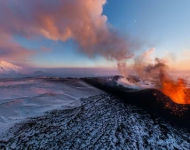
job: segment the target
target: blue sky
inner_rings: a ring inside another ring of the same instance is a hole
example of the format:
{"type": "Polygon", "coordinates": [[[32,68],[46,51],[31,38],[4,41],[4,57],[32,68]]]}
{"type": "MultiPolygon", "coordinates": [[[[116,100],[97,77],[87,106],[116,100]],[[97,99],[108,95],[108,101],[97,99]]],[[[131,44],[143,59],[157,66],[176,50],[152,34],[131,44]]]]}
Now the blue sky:
{"type": "MultiPolygon", "coordinates": [[[[108,20],[107,22],[122,34],[126,36],[132,40],[141,44],[137,49],[133,50],[136,55],[141,53],[144,51],[154,47],[156,50],[154,54],[155,57],[159,57],[174,56],[176,63],[188,58],[183,54],[188,54],[190,49],[190,10],[189,8],[190,4],[189,0],[178,1],[180,0],[118,0],[107,0],[107,2],[103,8],[103,14],[107,16],[108,20]]],[[[23,47],[36,53],[28,59],[28,63],[32,66],[37,67],[51,67],[55,68],[64,67],[112,67],[116,66],[114,62],[107,61],[106,59],[101,56],[97,56],[93,58],[89,58],[86,54],[80,52],[76,43],[72,40],[68,40],[64,42],[60,40],[53,40],[43,36],[39,36],[31,37],[27,38],[21,34],[16,33],[13,37],[14,41],[18,43],[23,47]]]]}
{"type": "Polygon", "coordinates": [[[181,1],[175,0],[169,1],[171,0],[158,0],[160,1],[152,0],[143,0],[145,1],[135,0],[132,1],[128,0],[120,0],[122,1],[109,0],[107,5],[105,7],[104,12],[108,17],[108,21],[114,26],[122,32],[144,42],[142,48],[155,47],[157,50],[157,55],[159,56],[163,53],[168,51],[172,53],[180,54],[180,52],[186,49],[190,49],[190,17],[189,19],[190,12],[189,8],[190,4],[190,1],[186,0],[181,1]]]}

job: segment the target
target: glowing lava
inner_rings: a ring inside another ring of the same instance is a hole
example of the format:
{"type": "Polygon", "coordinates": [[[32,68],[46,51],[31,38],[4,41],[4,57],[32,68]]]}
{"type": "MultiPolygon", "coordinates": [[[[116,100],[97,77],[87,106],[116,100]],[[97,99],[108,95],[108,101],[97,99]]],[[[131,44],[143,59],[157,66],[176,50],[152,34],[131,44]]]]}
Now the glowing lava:
{"type": "Polygon", "coordinates": [[[162,89],[161,89],[163,93],[171,98],[175,103],[182,104],[190,104],[190,91],[187,87],[187,83],[184,79],[180,78],[176,81],[169,79],[164,79],[161,81],[162,85],[162,89]]]}

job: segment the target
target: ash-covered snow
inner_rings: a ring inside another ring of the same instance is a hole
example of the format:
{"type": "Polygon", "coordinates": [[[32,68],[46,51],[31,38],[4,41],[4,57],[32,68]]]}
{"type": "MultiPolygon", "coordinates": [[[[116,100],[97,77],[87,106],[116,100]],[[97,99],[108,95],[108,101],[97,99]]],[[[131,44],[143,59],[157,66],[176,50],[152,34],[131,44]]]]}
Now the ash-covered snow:
{"type": "Polygon", "coordinates": [[[28,117],[31,117],[43,115],[47,111],[60,108],[64,106],[65,108],[72,107],[80,106],[81,103],[79,99],[85,97],[101,93],[101,91],[88,85],[82,81],[77,79],[73,79],[67,80],[68,79],[60,80],[62,79],[53,80],[47,79],[27,78],[25,79],[1,79],[0,82],[0,134],[10,128],[14,123],[19,122],[28,117]]]}
{"type": "Polygon", "coordinates": [[[122,103],[121,100],[111,95],[105,94],[100,94],[98,95],[81,99],[81,105],[77,107],[52,111],[43,116],[29,119],[12,127],[4,136],[0,138],[0,149],[60,149],[75,149],[79,150],[90,149],[118,149],[116,150],[124,149],[133,150],[137,149],[142,150],[153,149],[186,150],[190,150],[190,134],[184,130],[173,127],[153,114],[149,114],[142,110],[134,106],[122,103]]]}

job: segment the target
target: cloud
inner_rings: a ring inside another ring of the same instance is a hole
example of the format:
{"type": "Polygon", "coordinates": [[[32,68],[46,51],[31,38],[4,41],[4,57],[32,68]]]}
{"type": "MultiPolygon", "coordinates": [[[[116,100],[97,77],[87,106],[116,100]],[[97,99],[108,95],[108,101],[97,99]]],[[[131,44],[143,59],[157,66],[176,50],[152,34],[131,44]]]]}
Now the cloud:
{"type": "Polygon", "coordinates": [[[148,57],[145,59],[150,58],[150,55],[155,52],[156,48],[150,48],[150,49],[144,52],[143,55],[144,57],[148,57]]]}
{"type": "Polygon", "coordinates": [[[131,57],[130,49],[130,44],[127,39],[123,37],[112,27],[107,23],[107,17],[102,14],[103,10],[103,6],[106,2],[106,0],[58,0],[54,1],[46,0],[7,0],[5,1],[0,1],[0,31],[5,32],[10,35],[17,34],[27,37],[39,36],[43,36],[54,41],[58,40],[65,41],[69,39],[72,39],[76,41],[81,51],[86,54],[90,57],[97,55],[101,55],[110,60],[120,60],[131,57]]]}
{"type": "Polygon", "coordinates": [[[14,41],[10,35],[5,34],[1,34],[0,37],[0,58],[1,60],[14,61],[20,62],[21,61],[27,61],[27,60],[30,56],[34,54],[34,52],[26,49],[18,44],[18,43],[14,41]]]}

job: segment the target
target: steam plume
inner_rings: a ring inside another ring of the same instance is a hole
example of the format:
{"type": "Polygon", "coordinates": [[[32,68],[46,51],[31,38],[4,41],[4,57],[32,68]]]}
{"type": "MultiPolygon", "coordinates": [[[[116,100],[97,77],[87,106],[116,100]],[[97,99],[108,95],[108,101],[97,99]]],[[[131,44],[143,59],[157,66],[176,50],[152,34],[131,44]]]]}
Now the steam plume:
{"type": "Polygon", "coordinates": [[[166,64],[166,60],[158,58],[153,59],[152,60],[151,55],[155,50],[155,48],[152,48],[146,51],[141,55],[134,58],[134,69],[137,75],[143,79],[152,81],[156,84],[156,88],[161,88],[162,86],[162,80],[165,80],[166,78],[170,78],[167,72],[168,66],[166,64]]]}
{"type": "Polygon", "coordinates": [[[151,62],[150,55],[154,50],[152,49],[150,49],[143,54],[135,58],[135,62],[134,67],[136,72],[138,76],[146,80],[150,80],[154,82],[155,84],[155,88],[159,89],[160,90],[165,94],[171,98],[174,102],[181,104],[190,104],[190,91],[187,87],[187,83],[184,79],[180,78],[176,80],[172,79],[172,78],[168,73],[168,67],[165,60],[157,58],[154,59],[154,62],[151,62]]]}

